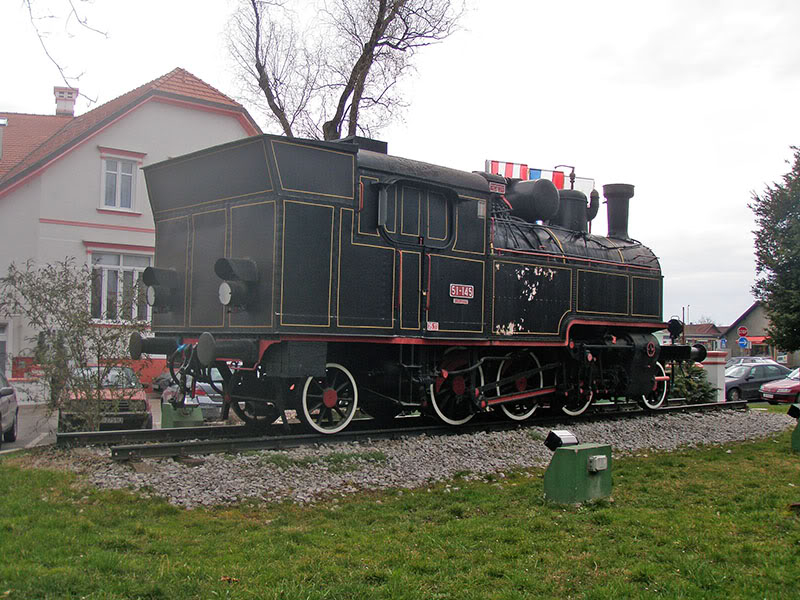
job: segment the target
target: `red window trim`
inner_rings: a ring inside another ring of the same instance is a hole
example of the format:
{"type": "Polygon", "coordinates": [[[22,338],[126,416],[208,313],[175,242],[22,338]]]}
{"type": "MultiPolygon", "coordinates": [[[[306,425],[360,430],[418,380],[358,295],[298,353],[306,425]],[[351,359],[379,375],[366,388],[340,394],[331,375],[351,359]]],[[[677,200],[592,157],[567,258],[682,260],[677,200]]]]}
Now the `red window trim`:
{"type": "Polygon", "coordinates": [[[135,211],[131,211],[123,209],[97,208],[97,212],[103,214],[113,215],[115,216],[119,215],[124,216],[129,216],[140,217],[143,213],[135,211]]]}
{"type": "Polygon", "coordinates": [[[147,153],[132,151],[101,146],[97,145],[102,158],[127,158],[136,159],[140,164],[147,153]]]}
{"type": "Polygon", "coordinates": [[[99,251],[104,250],[112,250],[128,252],[135,252],[151,254],[155,253],[155,246],[150,246],[112,243],[104,242],[95,242],[83,240],[83,242],[88,254],[95,250],[99,251]]]}

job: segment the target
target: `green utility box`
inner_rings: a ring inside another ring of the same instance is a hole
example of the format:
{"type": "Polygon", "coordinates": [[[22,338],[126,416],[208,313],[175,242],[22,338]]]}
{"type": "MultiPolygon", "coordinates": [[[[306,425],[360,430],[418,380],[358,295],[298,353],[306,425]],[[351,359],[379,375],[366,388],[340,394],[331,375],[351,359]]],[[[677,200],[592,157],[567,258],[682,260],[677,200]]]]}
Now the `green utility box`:
{"type": "Polygon", "coordinates": [[[161,428],[190,427],[203,426],[203,415],[200,406],[192,406],[174,407],[170,402],[163,402],[161,405],[161,428]]]}
{"type": "Polygon", "coordinates": [[[611,445],[585,443],[560,447],[555,450],[550,463],[545,473],[544,482],[545,500],[561,504],[574,504],[607,497],[611,495],[612,484],[611,471],[612,464],[611,445]]]}
{"type": "Polygon", "coordinates": [[[796,452],[800,452],[800,403],[795,403],[789,406],[788,412],[788,416],[798,419],[798,424],[792,434],[791,443],[792,450],[796,452]]]}

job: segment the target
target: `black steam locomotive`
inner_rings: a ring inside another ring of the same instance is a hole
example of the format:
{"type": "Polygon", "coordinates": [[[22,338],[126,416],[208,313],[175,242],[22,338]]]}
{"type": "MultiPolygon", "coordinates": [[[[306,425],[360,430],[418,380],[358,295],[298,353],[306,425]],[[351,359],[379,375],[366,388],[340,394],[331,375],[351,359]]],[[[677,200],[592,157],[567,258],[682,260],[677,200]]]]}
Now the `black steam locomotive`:
{"type": "Polygon", "coordinates": [[[153,316],[154,338],[131,338],[131,353],[166,353],[177,380],[209,380],[224,392],[226,406],[248,423],[269,423],[294,408],[302,422],[320,433],[337,433],[348,425],[358,409],[385,423],[404,411],[420,410],[454,426],[465,423],[479,411],[497,410],[513,420],[529,419],[544,404],[577,416],[598,399],[632,398],[653,409],[663,404],[667,388],[666,361],[690,359],[692,348],[672,344],[661,347],[652,333],[665,327],[662,321],[662,277],[658,260],[649,249],[628,236],[627,223],[632,184],[604,185],[609,225],[607,238],[589,233],[589,224],[598,211],[599,194],[557,189],[550,180],[518,180],[477,172],[465,172],[388,155],[385,143],[359,138],[328,143],[263,135],[215,147],[144,168],[156,229],[156,265],[142,274],[153,316]]]}

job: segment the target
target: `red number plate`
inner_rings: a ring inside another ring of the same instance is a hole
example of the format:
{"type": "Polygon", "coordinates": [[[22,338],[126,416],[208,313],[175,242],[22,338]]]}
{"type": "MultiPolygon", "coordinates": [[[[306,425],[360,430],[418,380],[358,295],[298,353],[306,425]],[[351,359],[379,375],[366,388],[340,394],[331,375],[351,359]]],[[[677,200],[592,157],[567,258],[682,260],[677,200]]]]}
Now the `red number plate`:
{"type": "Polygon", "coordinates": [[[474,286],[470,285],[458,284],[454,284],[450,283],[450,291],[449,293],[451,298],[457,298],[470,299],[474,298],[474,286]]]}

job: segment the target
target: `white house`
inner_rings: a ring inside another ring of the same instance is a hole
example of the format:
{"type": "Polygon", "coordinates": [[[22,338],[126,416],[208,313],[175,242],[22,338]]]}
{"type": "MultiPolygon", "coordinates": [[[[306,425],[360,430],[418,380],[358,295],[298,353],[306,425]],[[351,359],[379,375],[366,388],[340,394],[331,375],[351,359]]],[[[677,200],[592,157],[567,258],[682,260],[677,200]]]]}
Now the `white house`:
{"type": "MultiPolygon", "coordinates": [[[[143,269],[152,263],[154,248],[154,224],[141,167],[146,165],[221,143],[262,133],[244,107],[183,69],[178,68],[119,97],[76,117],[73,113],[77,90],[55,87],[56,115],[40,115],[0,112],[0,277],[11,262],[22,263],[30,258],[43,263],[75,257],[92,265],[98,274],[91,306],[96,315],[147,317],[147,305],[128,307],[128,314],[122,314],[121,294],[134,285],[143,269]]],[[[19,318],[0,320],[0,370],[7,369],[6,358],[23,353],[31,335],[19,318]]]]}

